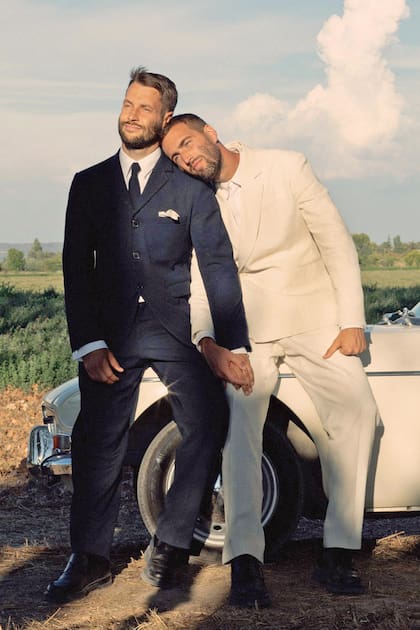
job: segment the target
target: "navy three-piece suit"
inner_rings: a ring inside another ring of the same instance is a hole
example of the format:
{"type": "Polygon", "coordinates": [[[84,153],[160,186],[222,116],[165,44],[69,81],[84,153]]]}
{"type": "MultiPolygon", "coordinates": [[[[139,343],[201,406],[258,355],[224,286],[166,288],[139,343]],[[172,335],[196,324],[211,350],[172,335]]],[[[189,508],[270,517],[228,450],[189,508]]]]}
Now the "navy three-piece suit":
{"type": "Polygon", "coordinates": [[[71,515],[71,539],[73,552],[91,552],[108,558],[118,511],[121,470],[127,443],[129,423],[143,369],[151,365],[167,387],[174,417],[184,439],[177,453],[175,478],[158,524],[157,537],[176,547],[189,548],[202,495],[225,437],[228,415],[222,384],[214,377],[200,354],[191,343],[189,304],[191,255],[194,247],[208,296],[218,343],[231,349],[249,345],[241,292],[230,243],[213,193],[205,184],[182,173],[162,154],[142,194],[139,208],[132,207],[117,155],[76,175],[71,186],[67,211],[63,259],[66,310],[71,344],[73,351],[96,340],[104,340],[124,369],[119,381],[111,385],[91,381],[81,363],[79,373],[82,406],[72,434],[73,475],[74,491],[71,515]]]}

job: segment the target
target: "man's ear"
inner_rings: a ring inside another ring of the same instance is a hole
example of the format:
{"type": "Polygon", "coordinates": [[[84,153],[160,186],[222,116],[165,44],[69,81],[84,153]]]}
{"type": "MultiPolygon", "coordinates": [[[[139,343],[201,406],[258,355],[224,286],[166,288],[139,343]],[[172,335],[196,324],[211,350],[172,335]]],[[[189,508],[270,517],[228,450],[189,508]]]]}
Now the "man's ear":
{"type": "Polygon", "coordinates": [[[169,111],[164,114],[162,123],[162,127],[164,127],[168,124],[171,119],[173,115],[173,111],[169,111]]]}
{"type": "Polygon", "coordinates": [[[206,124],[203,129],[204,134],[209,140],[215,144],[218,142],[218,137],[217,132],[214,128],[207,124],[206,124]]]}

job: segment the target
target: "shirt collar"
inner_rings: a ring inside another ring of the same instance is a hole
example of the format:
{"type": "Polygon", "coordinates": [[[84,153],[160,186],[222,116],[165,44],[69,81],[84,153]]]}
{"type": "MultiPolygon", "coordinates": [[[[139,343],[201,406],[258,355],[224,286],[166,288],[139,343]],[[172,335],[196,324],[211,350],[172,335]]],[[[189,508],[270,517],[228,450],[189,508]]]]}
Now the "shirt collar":
{"type": "MultiPolygon", "coordinates": [[[[140,166],[142,176],[147,177],[153,169],[158,161],[161,155],[161,150],[158,146],[153,152],[149,154],[145,157],[137,161],[140,166]]],[[[135,161],[124,152],[122,147],[119,152],[119,158],[122,172],[127,183],[131,175],[131,167],[133,162],[135,161]]]]}
{"type": "Polygon", "coordinates": [[[235,192],[237,189],[242,187],[242,172],[241,165],[240,152],[235,149],[231,149],[239,153],[239,161],[238,166],[235,172],[230,180],[218,184],[216,188],[228,189],[232,192],[235,192]]]}

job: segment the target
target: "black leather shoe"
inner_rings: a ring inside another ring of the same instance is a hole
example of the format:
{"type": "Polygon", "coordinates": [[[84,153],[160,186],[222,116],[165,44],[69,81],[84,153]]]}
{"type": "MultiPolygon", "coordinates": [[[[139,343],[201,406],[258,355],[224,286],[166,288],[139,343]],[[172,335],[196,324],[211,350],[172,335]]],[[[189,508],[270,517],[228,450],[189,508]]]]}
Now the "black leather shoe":
{"type": "Polygon", "coordinates": [[[366,590],[357,571],[353,566],[351,550],[338,548],[324,548],[312,575],[313,580],[323,585],[330,592],[334,594],[357,595],[363,594],[366,590]]]}
{"type": "Polygon", "coordinates": [[[144,555],[146,562],[146,566],[141,574],[141,578],[150,585],[161,588],[169,588],[174,585],[176,576],[179,570],[187,566],[189,559],[189,550],[178,548],[161,541],[154,537],[151,541],[144,555]]]}
{"type": "Polygon", "coordinates": [[[58,579],[49,584],[44,594],[47,600],[59,603],[63,603],[83,597],[93,590],[109,585],[112,581],[109,561],[105,558],[94,554],[76,553],[72,553],[66,566],[63,572],[58,579]]]}
{"type": "Polygon", "coordinates": [[[265,608],[271,606],[271,600],[266,588],[263,575],[262,564],[254,557],[250,555],[241,555],[231,560],[231,590],[229,600],[229,604],[233,606],[249,608],[265,608]]]}

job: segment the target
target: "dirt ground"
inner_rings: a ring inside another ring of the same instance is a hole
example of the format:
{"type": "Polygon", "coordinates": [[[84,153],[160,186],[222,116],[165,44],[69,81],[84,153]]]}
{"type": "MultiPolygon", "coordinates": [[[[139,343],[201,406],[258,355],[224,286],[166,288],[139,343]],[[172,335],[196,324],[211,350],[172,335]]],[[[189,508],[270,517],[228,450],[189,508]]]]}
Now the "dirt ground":
{"type": "Polygon", "coordinates": [[[68,555],[68,521],[70,493],[59,485],[47,487],[42,481],[28,477],[25,466],[28,428],[40,422],[41,393],[35,390],[29,396],[13,389],[0,394],[0,630],[141,630],[182,630],[303,629],[320,630],[365,628],[383,630],[420,628],[420,517],[366,520],[364,530],[364,547],[356,561],[369,588],[367,594],[359,597],[332,596],[310,580],[315,548],[321,543],[322,522],[301,520],[295,537],[284,548],[278,559],[265,567],[266,582],[273,598],[273,608],[263,611],[247,611],[227,606],[230,576],[228,567],[221,566],[215,557],[200,558],[190,565],[184,583],[171,590],[159,591],[144,584],[139,577],[143,564],[142,555],[149,538],[138,513],[128,472],[124,484],[122,505],[113,550],[112,565],[115,578],[112,586],[92,593],[84,599],[59,607],[43,601],[43,590],[62,571],[68,555]]]}

